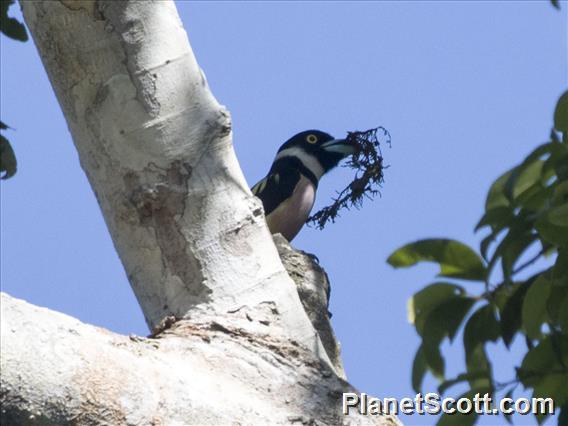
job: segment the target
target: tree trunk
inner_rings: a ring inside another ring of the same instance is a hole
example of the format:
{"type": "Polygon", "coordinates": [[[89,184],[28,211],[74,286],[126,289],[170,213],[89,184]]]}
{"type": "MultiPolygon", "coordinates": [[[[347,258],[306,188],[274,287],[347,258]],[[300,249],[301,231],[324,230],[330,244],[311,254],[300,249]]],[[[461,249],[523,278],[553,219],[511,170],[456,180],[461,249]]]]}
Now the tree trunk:
{"type": "Polygon", "coordinates": [[[261,203],[251,195],[232,148],[230,115],[214,98],[197,63],[173,2],[169,1],[20,0],[26,20],[70,129],[82,166],[95,193],[116,248],[153,335],[149,338],[120,336],[2,295],[2,421],[8,424],[154,424],[287,423],[313,421],[337,425],[349,419],[362,423],[396,422],[390,417],[341,416],[341,393],[353,391],[343,379],[338,347],[327,317],[327,296],[323,301],[318,286],[324,275],[312,274],[302,305],[295,285],[282,264],[264,220],[261,203]],[[305,303],[314,295],[316,303],[305,303]]]}

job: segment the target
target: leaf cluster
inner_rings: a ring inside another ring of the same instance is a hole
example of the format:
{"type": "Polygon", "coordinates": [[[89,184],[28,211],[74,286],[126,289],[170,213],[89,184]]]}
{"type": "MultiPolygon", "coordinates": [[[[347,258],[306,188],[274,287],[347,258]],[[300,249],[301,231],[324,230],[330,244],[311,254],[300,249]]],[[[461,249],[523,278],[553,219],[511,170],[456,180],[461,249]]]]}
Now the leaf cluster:
{"type": "Polygon", "coordinates": [[[384,127],[379,127],[368,130],[348,132],[345,142],[354,147],[355,151],[344,165],[357,171],[350,184],[337,194],[330,205],[323,208],[308,218],[307,223],[316,225],[319,230],[323,229],[330,219],[333,224],[339,215],[340,210],[361,207],[365,196],[370,199],[380,194],[379,189],[383,181],[383,171],[385,167],[383,161],[378,134],[379,131],[390,146],[391,138],[389,133],[384,127]]]}
{"type": "MultiPolygon", "coordinates": [[[[429,371],[440,380],[440,394],[458,383],[469,385],[468,394],[502,392],[511,396],[519,384],[532,390],[533,397],[553,398],[556,407],[561,407],[559,425],[568,415],[568,91],[557,102],[550,140],[538,147],[519,164],[498,178],[488,192],[484,213],[474,230],[488,230],[477,251],[458,241],[447,239],[426,239],[403,246],[390,255],[387,262],[395,267],[408,267],[420,262],[434,262],[440,266],[439,279],[416,293],[409,302],[409,319],[423,340],[415,357],[412,374],[412,386],[419,393],[425,374],[429,371]],[[526,341],[526,352],[516,369],[516,376],[506,383],[498,383],[493,376],[491,361],[487,354],[486,345],[491,342],[502,342],[508,349],[518,335],[526,341]],[[465,371],[454,378],[445,378],[445,362],[439,346],[447,338],[451,343],[462,328],[465,354],[465,371]],[[454,279],[477,283],[477,290],[472,291],[454,279]]],[[[440,424],[474,424],[476,414],[465,416],[442,416],[440,424]]],[[[539,423],[545,419],[541,416],[536,416],[539,423]]]]}
{"type": "MultiPolygon", "coordinates": [[[[0,32],[10,38],[24,42],[28,40],[28,36],[25,26],[16,19],[8,16],[8,10],[11,5],[14,4],[15,0],[0,0],[0,32]]],[[[16,173],[17,163],[14,151],[9,141],[5,136],[0,134],[0,179],[6,179],[11,177],[16,173]]],[[[6,124],[0,121],[0,130],[5,130],[9,128],[6,124]]]]}

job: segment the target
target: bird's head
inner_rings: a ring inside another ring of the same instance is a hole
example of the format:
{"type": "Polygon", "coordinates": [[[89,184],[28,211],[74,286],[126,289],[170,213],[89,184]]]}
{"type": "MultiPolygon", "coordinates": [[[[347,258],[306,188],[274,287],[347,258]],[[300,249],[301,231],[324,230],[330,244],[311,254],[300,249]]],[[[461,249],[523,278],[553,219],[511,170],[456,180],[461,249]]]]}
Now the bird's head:
{"type": "Polygon", "coordinates": [[[296,158],[319,179],[324,174],[335,167],[341,160],[349,155],[354,153],[355,148],[343,139],[336,139],[327,133],[317,130],[309,130],[297,134],[284,143],[279,149],[275,160],[287,157],[291,157],[296,158]]]}

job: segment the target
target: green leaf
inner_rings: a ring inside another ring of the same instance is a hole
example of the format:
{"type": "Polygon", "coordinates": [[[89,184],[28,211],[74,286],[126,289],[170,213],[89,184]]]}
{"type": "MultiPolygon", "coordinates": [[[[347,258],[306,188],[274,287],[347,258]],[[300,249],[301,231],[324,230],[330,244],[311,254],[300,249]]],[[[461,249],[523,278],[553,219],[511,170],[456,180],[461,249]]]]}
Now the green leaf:
{"type": "Polygon", "coordinates": [[[461,296],[454,296],[443,302],[429,312],[425,321],[422,333],[423,340],[438,344],[447,336],[451,342],[457,333],[459,327],[475,302],[474,298],[461,296]]]}
{"type": "Polygon", "coordinates": [[[424,356],[424,360],[429,368],[433,375],[440,380],[442,380],[444,376],[445,364],[444,360],[442,356],[438,345],[430,342],[423,341],[422,345],[422,349],[424,356]]]}
{"type": "Polygon", "coordinates": [[[535,227],[537,230],[542,241],[558,246],[568,247],[568,227],[552,223],[551,218],[551,212],[553,212],[553,220],[557,223],[562,221],[558,216],[559,212],[554,212],[554,208],[539,217],[535,223],[535,227]]]}
{"type": "Polygon", "coordinates": [[[451,340],[454,338],[460,325],[472,306],[476,302],[473,298],[458,296],[454,296],[441,303],[429,312],[423,326],[422,333],[423,339],[421,349],[424,356],[424,361],[435,376],[441,380],[444,376],[445,363],[439,348],[441,341],[447,336],[451,340]]]}
{"type": "Polygon", "coordinates": [[[566,295],[563,300],[558,311],[559,316],[558,314],[557,323],[558,323],[565,334],[568,334],[568,295],[566,295]]]}
{"type": "Polygon", "coordinates": [[[556,337],[549,335],[544,338],[537,346],[533,348],[526,354],[518,371],[519,378],[525,386],[537,389],[538,385],[549,375],[556,375],[562,373],[566,376],[567,372],[565,365],[568,365],[568,336],[564,335],[556,337]]]}
{"type": "Polygon", "coordinates": [[[532,227],[531,223],[523,220],[516,220],[513,226],[510,227],[505,236],[498,244],[488,262],[487,271],[491,272],[500,259],[504,260],[503,265],[503,270],[505,274],[505,280],[510,281],[511,259],[516,260],[515,253],[524,248],[523,245],[529,237],[532,227]],[[504,253],[508,257],[504,259],[503,258],[504,253]],[[521,238],[524,234],[527,238],[521,238]]]}
{"type": "Polygon", "coordinates": [[[447,239],[425,239],[408,244],[398,249],[390,255],[387,261],[392,267],[407,267],[412,266],[419,262],[434,262],[440,264],[440,271],[439,276],[458,278],[467,280],[484,281],[485,277],[485,268],[480,257],[468,246],[458,241],[447,239]]]}
{"type": "Polygon", "coordinates": [[[568,284],[568,249],[561,249],[558,251],[558,255],[552,270],[553,277],[556,279],[567,278],[564,282],[568,284]]]}
{"type": "Polygon", "coordinates": [[[548,213],[548,219],[552,225],[563,227],[568,227],[568,203],[552,208],[548,213]]]}
{"type": "Polygon", "coordinates": [[[568,402],[568,371],[563,373],[549,374],[544,375],[537,385],[535,385],[533,392],[533,398],[551,398],[554,400],[555,406],[561,406],[567,402],[568,402]]]}
{"type": "Polygon", "coordinates": [[[17,163],[15,155],[13,150],[8,140],[4,136],[0,135],[0,179],[7,179],[11,177],[16,173],[17,167],[17,163]]]}
{"type": "Polygon", "coordinates": [[[27,41],[28,37],[25,26],[16,19],[14,18],[8,17],[8,10],[9,6],[13,4],[15,0],[2,0],[0,3],[0,31],[10,38],[21,41],[27,41]]]}
{"type": "Polygon", "coordinates": [[[565,182],[560,182],[555,186],[552,197],[552,204],[555,205],[560,205],[565,203],[568,202],[568,181],[563,181],[565,182]]]}
{"type": "Polygon", "coordinates": [[[501,312],[500,324],[501,326],[501,335],[506,346],[508,349],[521,325],[522,321],[522,308],[525,296],[532,281],[528,280],[520,284],[516,285],[516,289],[508,299],[501,312]]]}
{"type": "Polygon", "coordinates": [[[539,159],[543,159],[545,155],[550,153],[554,150],[555,144],[551,142],[547,142],[540,145],[536,148],[523,160],[523,164],[527,163],[527,164],[535,160],[539,159]]]}
{"type": "Polygon", "coordinates": [[[421,393],[422,382],[428,368],[422,346],[420,346],[416,353],[415,358],[413,363],[412,374],[412,386],[416,393],[421,393]]]}
{"type": "Polygon", "coordinates": [[[463,340],[466,357],[475,350],[478,346],[483,344],[488,341],[496,341],[500,335],[500,330],[499,323],[495,314],[495,308],[490,304],[486,304],[473,313],[465,325],[463,340]]]}
{"type": "Polygon", "coordinates": [[[554,126],[557,131],[565,133],[568,132],[568,90],[562,94],[557,103],[554,114],[554,126]]]}
{"type": "Polygon", "coordinates": [[[525,233],[508,240],[506,245],[503,246],[502,255],[502,267],[504,276],[508,279],[512,276],[514,267],[517,261],[520,257],[537,239],[537,235],[532,233],[525,233]]]}
{"type": "Polygon", "coordinates": [[[488,258],[487,253],[491,244],[492,243],[496,240],[497,234],[498,232],[493,231],[493,232],[483,239],[481,243],[480,244],[480,254],[481,252],[483,258],[487,261],[488,258]]]}
{"type": "Polygon", "coordinates": [[[565,309],[568,305],[562,305],[568,298],[568,277],[564,280],[555,279],[551,273],[549,276],[552,283],[550,294],[546,306],[548,317],[548,319],[552,325],[562,326],[564,319],[563,315],[568,315],[568,312],[565,312],[565,309]]]}
{"type": "Polygon", "coordinates": [[[511,176],[516,168],[513,168],[505,173],[495,180],[490,189],[488,193],[485,205],[485,210],[488,211],[495,208],[500,207],[506,207],[510,206],[510,202],[505,193],[505,186],[511,176]]]}
{"type": "Polygon", "coordinates": [[[547,205],[553,191],[553,187],[545,187],[540,183],[534,185],[525,191],[515,200],[515,204],[520,207],[530,212],[537,212],[543,210],[547,205]]]}
{"type": "Polygon", "coordinates": [[[557,149],[557,143],[548,142],[539,146],[530,153],[520,165],[515,167],[499,177],[493,184],[490,189],[486,201],[486,212],[499,208],[507,208],[511,209],[512,204],[533,208],[541,203],[543,195],[542,192],[544,188],[543,183],[547,180],[547,175],[543,170],[546,163],[542,158],[547,154],[549,154],[557,149]]]}
{"type": "MultiPolygon", "coordinates": [[[[554,159],[556,160],[553,165],[554,172],[559,180],[564,180],[564,181],[568,179],[568,154],[564,154],[561,159],[554,159]]],[[[565,144],[564,145],[568,144],[568,133],[564,133],[565,144]]]]}
{"type": "Polygon", "coordinates": [[[564,136],[564,143],[550,143],[550,156],[545,162],[543,169],[544,176],[548,180],[555,175],[556,175],[560,181],[568,179],[568,173],[567,175],[568,165],[565,163],[568,159],[568,140],[565,139],[567,134],[565,131],[564,136]]]}
{"type": "MultiPolygon", "coordinates": [[[[410,323],[415,324],[418,317],[423,317],[434,308],[444,301],[456,295],[463,295],[465,292],[463,288],[457,285],[450,283],[440,282],[438,283],[434,283],[417,292],[408,302],[408,319],[410,323]]],[[[422,328],[417,326],[420,330],[422,328]]]]}
{"type": "Polygon", "coordinates": [[[499,317],[501,316],[504,309],[509,300],[518,288],[518,284],[508,285],[504,285],[504,283],[497,284],[497,286],[491,298],[491,300],[498,309],[499,317]]]}
{"type": "Polygon", "coordinates": [[[538,339],[541,335],[541,326],[547,319],[547,302],[551,292],[552,282],[546,279],[544,275],[540,274],[532,284],[530,284],[523,302],[522,315],[522,321],[523,327],[527,336],[532,339],[538,339]]]}
{"type": "Polygon", "coordinates": [[[470,380],[470,386],[491,386],[492,384],[491,374],[492,370],[492,366],[486,353],[484,345],[478,345],[473,351],[468,353],[466,361],[467,363],[467,370],[469,374],[479,373],[480,375],[470,380]]]}
{"type": "Polygon", "coordinates": [[[500,206],[491,209],[485,212],[481,219],[476,226],[475,229],[476,233],[480,229],[485,226],[491,226],[493,232],[500,230],[509,225],[509,223],[513,221],[515,217],[513,212],[510,207],[500,206]]]}
{"type": "Polygon", "coordinates": [[[505,184],[504,192],[508,199],[511,200],[518,198],[526,191],[535,185],[540,183],[544,161],[536,159],[536,160],[523,162],[520,166],[516,167],[511,175],[505,184]]]}

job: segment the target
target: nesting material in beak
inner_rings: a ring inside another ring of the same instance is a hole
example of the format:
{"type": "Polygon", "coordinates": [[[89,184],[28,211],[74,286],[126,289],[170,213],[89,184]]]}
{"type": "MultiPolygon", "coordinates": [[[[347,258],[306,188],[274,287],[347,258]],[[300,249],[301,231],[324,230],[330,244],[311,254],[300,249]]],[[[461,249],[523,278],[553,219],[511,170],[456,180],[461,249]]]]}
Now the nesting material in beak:
{"type": "Polygon", "coordinates": [[[372,198],[380,193],[380,189],[383,182],[383,159],[380,147],[380,138],[390,146],[390,133],[383,127],[378,127],[369,130],[349,132],[347,138],[340,140],[335,139],[321,145],[325,151],[339,153],[345,157],[351,155],[344,166],[355,170],[355,176],[350,184],[338,193],[332,204],[323,208],[308,218],[307,224],[313,224],[322,230],[329,221],[333,223],[338,216],[340,210],[347,209],[353,207],[360,208],[364,198],[372,198]]]}

